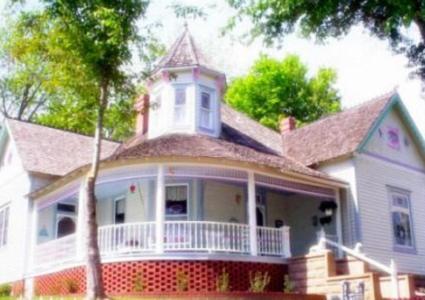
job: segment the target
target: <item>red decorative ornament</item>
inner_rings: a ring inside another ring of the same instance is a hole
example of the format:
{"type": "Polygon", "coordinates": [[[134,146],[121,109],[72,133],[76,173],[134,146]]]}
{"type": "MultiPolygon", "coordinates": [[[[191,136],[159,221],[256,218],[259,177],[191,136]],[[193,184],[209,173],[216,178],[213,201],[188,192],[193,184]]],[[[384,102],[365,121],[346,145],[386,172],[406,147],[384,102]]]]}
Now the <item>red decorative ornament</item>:
{"type": "Polygon", "coordinates": [[[133,184],[131,184],[130,187],[130,192],[133,193],[135,192],[136,188],[137,187],[133,184]]]}

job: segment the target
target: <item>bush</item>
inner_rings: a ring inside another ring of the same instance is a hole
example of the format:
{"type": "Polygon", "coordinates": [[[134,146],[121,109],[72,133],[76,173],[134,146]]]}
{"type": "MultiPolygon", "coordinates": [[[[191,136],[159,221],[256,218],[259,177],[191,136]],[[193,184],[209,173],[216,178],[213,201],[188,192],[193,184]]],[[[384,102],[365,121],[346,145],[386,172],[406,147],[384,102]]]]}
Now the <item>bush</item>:
{"type": "Polygon", "coordinates": [[[223,268],[222,273],[219,275],[218,276],[216,282],[216,290],[219,292],[226,292],[230,291],[230,287],[229,280],[230,282],[229,273],[226,272],[225,268],[223,268]]]}
{"type": "Polygon", "coordinates": [[[263,292],[267,289],[266,288],[270,282],[270,277],[266,271],[263,275],[261,271],[257,271],[253,276],[251,271],[249,274],[250,282],[250,287],[249,291],[252,292],[258,293],[259,292],[263,292]]]}
{"type": "Polygon", "coordinates": [[[64,283],[66,292],[72,294],[74,294],[78,292],[79,288],[78,282],[74,279],[66,279],[64,283]]]}
{"type": "Polygon", "coordinates": [[[180,270],[178,270],[176,274],[176,290],[180,292],[187,291],[188,289],[189,282],[187,274],[180,270]]]}
{"type": "Polygon", "coordinates": [[[294,291],[294,285],[292,281],[290,279],[289,275],[285,275],[284,278],[284,292],[286,293],[290,293],[294,291]]]}
{"type": "Polygon", "coordinates": [[[0,285],[0,296],[3,297],[10,296],[11,294],[12,288],[10,284],[4,284],[0,285]]]}
{"type": "Polygon", "coordinates": [[[135,281],[134,282],[134,286],[133,288],[134,292],[142,292],[144,291],[146,287],[144,282],[143,279],[143,274],[142,272],[138,272],[136,275],[135,281]]]}

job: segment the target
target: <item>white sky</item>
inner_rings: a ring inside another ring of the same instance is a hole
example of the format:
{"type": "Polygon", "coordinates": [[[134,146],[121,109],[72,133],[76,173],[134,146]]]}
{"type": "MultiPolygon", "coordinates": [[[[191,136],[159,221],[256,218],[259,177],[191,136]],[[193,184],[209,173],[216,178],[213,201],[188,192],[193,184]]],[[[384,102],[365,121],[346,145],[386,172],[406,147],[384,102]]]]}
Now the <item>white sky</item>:
{"type": "MultiPolygon", "coordinates": [[[[355,28],[345,37],[339,40],[332,39],[323,45],[318,45],[314,41],[301,38],[294,34],[287,38],[281,49],[269,49],[263,46],[261,42],[257,41],[250,45],[244,45],[232,36],[220,37],[220,30],[233,13],[224,0],[178,0],[179,3],[190,4],[207,7],[214,3],[214,8],[207,9],[208,15],[205,20],[200,19],[188,21],[189,27],[198,45],[219,69],[226,73],[228,78],[244,74],[261,52],[280,59],[289,53],[298,54],[314,73],[321,66],[333,67],[337,72],[338,76],[337,87],[340,91],[343,107],[349,107],[389,91],[397,87],[403,100],[424,136],[425,136],[425,99],[421,98],[421,85],[419,81],[409,79],[409,71],[406,66],[407,60],[403,55],[395,55],[389,50],[388,43],[370,36],[360,27],[355,28]]],[[[177,1],[159,0],[152,0],[147,15],[146,22],[151,23],[159,21],[164,25],[155,32],[166,45],[170,45],[182,31],[184,21],[175,17],[173,11],[168,6],[177,1]]],[[[244,32],[249,24],[238,25],[234,35],[244,32]]],[[[6,0],[0,0],[0,11],[2,11],[6,0]]],[[[27,0],[32,5],[36,5],[37,0],[27,0]]],[[[411,29],[411,34],[415,35],[415,29],[411,29]]]]}

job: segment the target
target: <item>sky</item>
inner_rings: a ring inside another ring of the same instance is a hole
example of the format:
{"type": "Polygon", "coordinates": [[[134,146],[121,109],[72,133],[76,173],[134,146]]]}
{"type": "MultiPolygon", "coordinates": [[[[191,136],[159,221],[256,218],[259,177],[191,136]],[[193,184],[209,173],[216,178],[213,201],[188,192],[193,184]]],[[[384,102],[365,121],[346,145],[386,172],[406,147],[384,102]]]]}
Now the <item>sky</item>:
{"type": "MultiPolygon", "coordinates": [[[[225,0],[179,0],[178,3],[201,6],[208,14],[206,18],[187,21],[190,30],[197,44],[218,69],[226,73],[228,80],[246,73],[256,58],[262,53],[281,59],[290,53],[299,55],[312,72],[323,66],[335,69],[338,75],[336,86],[339,89],[343,108],[350,107],[390,91],[397,88],[403,100],[424,136],[425,136],[425,99],[421,93],[421,81],[409,78],[410,70],[406,67],[407,59],[402,55],[396,55],[389,49],[388,42],[370,36],[362,27],[354,27],[348,35],[340,39],[330,39],[324,44],[318,44],[312,39],[306,39],[294,34],[287,37],[279,49],[266,47],[258,40],[248,45],[240,41],[237,37],[249,28],[249,22],[240,23],[233,32],[223,37],[220,33],[228,18],[235,13],[227,4],[225,0]]],[[[169,5],[177,1],[161,0],[153,0],[145,17],[139,27],[161,21],[162,25],[153,32],[165,45],[169,46],[183,30],[185,21],[176,17],[169,5]]],[[[413,37],[417,36],[416,28],[410,28],[408,32],[413,37]]],[[[0,12],[5,4],[7,0],[0,0],[0,12]]],[[[27,0],[32,5],[37,6],[37,0],[27,0]]]]}

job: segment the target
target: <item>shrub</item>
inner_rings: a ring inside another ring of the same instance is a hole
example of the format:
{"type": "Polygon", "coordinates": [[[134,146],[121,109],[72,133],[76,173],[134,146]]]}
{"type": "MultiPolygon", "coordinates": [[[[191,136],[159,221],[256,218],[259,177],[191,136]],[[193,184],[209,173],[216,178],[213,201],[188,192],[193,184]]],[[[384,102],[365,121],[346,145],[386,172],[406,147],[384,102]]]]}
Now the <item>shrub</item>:
{"type": "Polygon", "coordinates": [[[294,291],[294,285],[292,281],[290,279],[289,275],[285,275],[284,278],[284,289],[283,289],[285,293],[290,293],[294,291]]]}
{"type": "Polygon", "coordinates": [[[144,282],[143,279],[143,274],[142,272],[138,272],[135,279],[133,288],[134,292],[142,292],[144,291],[146,287],[144,282]]]}
{"type": "Polygon", "coordinates": [[[230,291],[230,287],[229,283],[230,279],[229,277],[229,273],[226,272],[225,268],[223,268],[222,273],[219,275],[218,276],[216,282],[216,290],[219,292],[226,292],[230,291]]]}
{"type": "Polygon", "coordinates": [[[263,275],[263,273],[259,271],[257,271],[253,276],[252,272],[249,273],[250,283],[250,287],[249,291],[258,293],[259,292],[264,292],[266,288],[270,282],[270,277],[266,271],[263,275]]]}
{"type": "Polygon", "coordinates": [[[181,292],[186,291],[188,290],[188,286],[189,282],[187,274],[180,270],[179,269],[176,273],[176,287],[177,291],[181,292]]]}
{"type": "Polygon", "coordinates": [[[78,282],[74,279],[70,278],[71,279],[66,279],[64,282],[65,289],[67,293],[74,294],[78,292],[79,288],[78,282]]]}
{"type": "Polygon", "coordinates": [[[3,297],[10,296],[11,294],[12,288],[10,284],[4,284],[0,285],[0,296],[3,297]]]}

